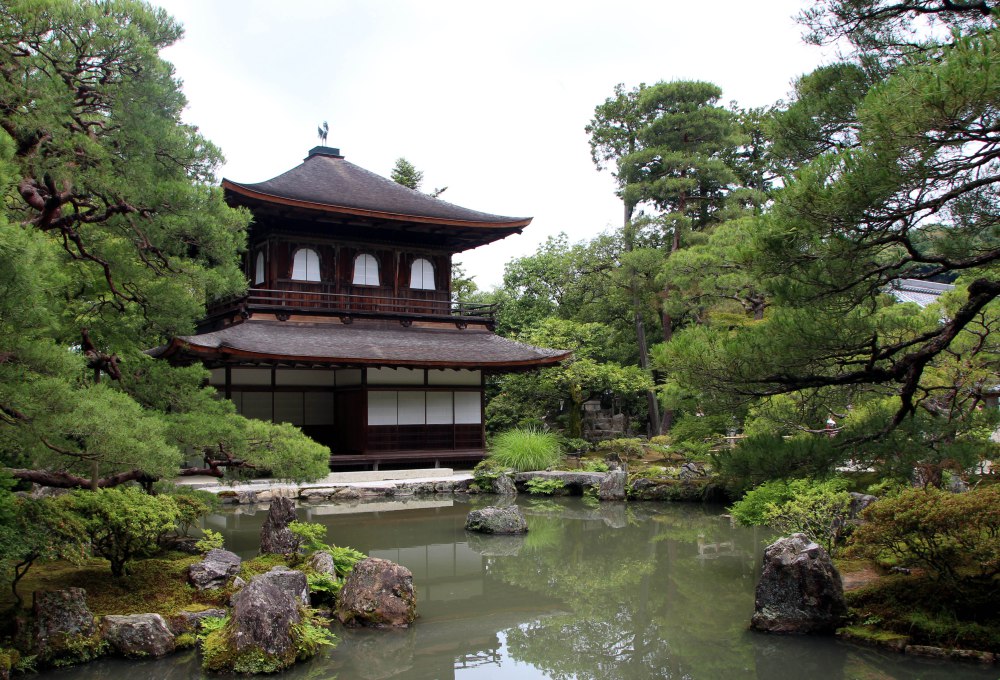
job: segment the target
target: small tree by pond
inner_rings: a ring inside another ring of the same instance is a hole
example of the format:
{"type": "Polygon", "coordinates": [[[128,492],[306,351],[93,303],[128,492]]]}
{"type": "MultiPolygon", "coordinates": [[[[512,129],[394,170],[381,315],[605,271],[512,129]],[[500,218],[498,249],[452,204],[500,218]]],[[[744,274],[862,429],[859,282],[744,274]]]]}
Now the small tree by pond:
{"type": "Polygon", "coordinates": [[[60,499],[80,519],[94,555],[110,560],[112,573],[117,579],[125,575],[129,561],[137,557],[150,554],[157,549],[157,539],[176,526],[180,514],[173,499],[167,496],[149,496],[136,487],[74,492],[60,499]]]}

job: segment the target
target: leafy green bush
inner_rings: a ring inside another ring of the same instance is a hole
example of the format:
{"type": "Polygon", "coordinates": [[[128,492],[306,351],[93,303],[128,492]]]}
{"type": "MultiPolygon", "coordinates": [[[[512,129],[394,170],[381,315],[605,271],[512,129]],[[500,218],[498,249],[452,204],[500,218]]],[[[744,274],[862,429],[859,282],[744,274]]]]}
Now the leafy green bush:
{"type": "Polygon", "coordinates": [[[17,588],[18,584],[36,561],[60,559],[76,562],[83,558],[87,548],[83,536],[83,526],[80,520],[62,504],[53,499],[38,499],[13,497],[4,521],[0,525],[0,563],[10,577],[12,591],[20,607],[22,600],[17,588]]]}
{"type": "Polygon", "coordinates": [[[935,489],[909,489],[894,497],[883,499],[866,508],[863,514],[864,522],[856,531],[852,540],[852,550],[857,554],[885,562],[893,562],[924,567],[934,579],[954,584],[964,579],[991,579],[1000,573],[1000,485],[992,485],[956,495],[935,489]]]}
{"type": "Polygon", "coordinates": [[[565,484],[562,480],[556,479],[548,479],[534,478],[527,481],[525,485],[530,494],[539,495],[552,495],[565,489],[565,484]]]}
{"type": "Polygon", "coordinates": [[[224,547],[224,538],[221,533],[210,529],[206,529],[202,531],[204,536],[195,543],[196,549],[201,553],[207,553],[211,550],[216,549],[220,549],[224,547]]]}
{"type": "Polygon", "coordinates": [[[606,462],[597,460],[587,460],[583,465],[582,470],[589,472],[608,472],[610,468],[606,462]]]}
{"type": "Polygon", "coordinates": [[[297,553],[301,550],[310,553],[329,548],[324,541],[327,532],[327,528],[323,525],[318,523],[301,522],[296,520],[289,523],[288,527],[292,534],[297,538],[298,544],[295,550],[291,552],[297,553]]]}
{"type": "Polygon", "coordinates": [[[584,439],[568,437],[561,437],[561,445],[564,451],[569,452],[586,452],[592,449],[591,443],[584,439]]]}
{"type": "Polygon", "coordinates": [[[490,456],[495,464],[521,472],[543,470],[558,464],[561,459],[561,449],[558,436],[554,433],[534,428],[517,428],[500,433],[493,439],[490,456]]]}
{"type": "Polygon", "coordinates": [[[745,526],[768,525],[787,533],[804,533],[813,540],[824,545],[828,552],[833,553],[849,528],[849,517],[851,498],[847,490],[848,482],[840,477],[824,481],[815,481],[806,479],[778,480],[767,482],[748,492],[729,509],[734,519],[745,526]]]}
{"type": "Polygon", "coordinates": [[[207,514],[218,511],[221,507],[221,500],[213,493],[180,485],[170,485],[159,483],[155,487],[158,493],[165,494],[172,498],[177,506],[178,510],[177,530],[180,535],[188,536],[190,530],[207,514]]]}
{"type": "Polygon", "coordinates": [[[175,527],[179,514],[176,503],[168,496],[151,496],[134,487],[72,492],[59,499],[79,518],[93,554],[110,560],[112,574],[118,579],[126,573],[128,562],[136,557],[151,554],[156,551],[158,538],[175,527]]]}
{"type": "Polygon", "coordinates": [[[494,481],[502,474],[509,470],[509,469],[491,456],[488,456],[478,463],[473,469],[474,483],[479,490],[486,492],[492,492],[494,489],[494,481]]]}
{"type": "Polygon", "coordinates": [[[607,440],[597,443],[596,450],[608,457],[614,457],[621,461],[642,458],[645,454],[645,450],[643,444],[643,440],[638,438],[620,438],[618,439],[607,440]]]}

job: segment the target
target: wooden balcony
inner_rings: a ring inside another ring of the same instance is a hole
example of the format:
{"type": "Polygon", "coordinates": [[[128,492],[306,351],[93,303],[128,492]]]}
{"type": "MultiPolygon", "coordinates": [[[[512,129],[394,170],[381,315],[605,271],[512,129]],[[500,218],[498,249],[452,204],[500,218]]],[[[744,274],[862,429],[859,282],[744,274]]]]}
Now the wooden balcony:
{"type": "Polygon", "coordinates": [[[391,288],[368,286],[336,286],[330,284],[295,281],[280,281],[281,289],[250,288],[244,296],[217,301],[209,306],[207,322],[237,312],[246,315],[261,313],[330,316],[385,317],[389,318],[438,320],[493,324],[495,305],[452,301],[446,291],[406,290],[406,296],[395,296],[391,288]]]}

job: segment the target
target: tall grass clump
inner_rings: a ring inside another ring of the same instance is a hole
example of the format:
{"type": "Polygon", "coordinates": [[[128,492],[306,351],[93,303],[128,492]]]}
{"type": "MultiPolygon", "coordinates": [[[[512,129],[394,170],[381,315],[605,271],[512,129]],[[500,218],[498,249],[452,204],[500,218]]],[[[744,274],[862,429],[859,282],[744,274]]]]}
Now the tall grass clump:
{"type": "Polygon", "coordinates": [[[490,457],[497,465],[520,472],[543,470],[557,464],[562,456],[559,438],[555,433],[533,428],[515,428],[501,433],[494,437],[491,449],[490,457]]]}

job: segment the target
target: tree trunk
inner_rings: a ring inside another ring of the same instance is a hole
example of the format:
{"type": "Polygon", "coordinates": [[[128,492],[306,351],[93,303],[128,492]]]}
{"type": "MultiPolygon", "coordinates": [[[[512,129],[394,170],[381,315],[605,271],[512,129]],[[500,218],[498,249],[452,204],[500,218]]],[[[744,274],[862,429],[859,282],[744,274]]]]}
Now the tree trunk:
{"type": "MultiPolygon", "coordinates": [[[[53,488],[80,489],[94,488],[92,479],[63,472],[39,470],[5,468],[14,478],[53,488]]],[[[96,488],[108,488],[117,486],[130,481],[137,481],[144,483],[156,481],[157,479],[140,470],[132,470],[96,480],[96,488]]]]}
{"type": "MultiPolygon", "coordinates": [[[[635,330],[637,337],[640,368],[650,374],[650,366],[647,340],[635,281],[633,279],[630,283],[635,330]]],[[[648,414],[647,419],[647,430],[650,437],[660,434],[659,406],[654,389],[648,389],[646,393],[648,414]]],[[[626,252],[631,252],[634,247],[631,218],[635,207],[626,203],[624,207],[624,219],[623,232],[626,252]]]]}

